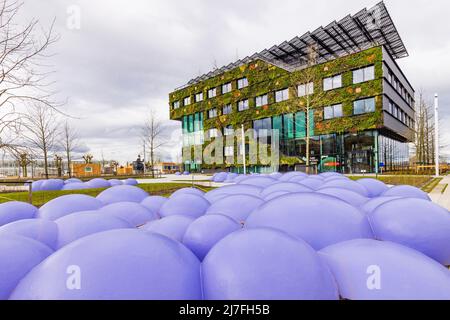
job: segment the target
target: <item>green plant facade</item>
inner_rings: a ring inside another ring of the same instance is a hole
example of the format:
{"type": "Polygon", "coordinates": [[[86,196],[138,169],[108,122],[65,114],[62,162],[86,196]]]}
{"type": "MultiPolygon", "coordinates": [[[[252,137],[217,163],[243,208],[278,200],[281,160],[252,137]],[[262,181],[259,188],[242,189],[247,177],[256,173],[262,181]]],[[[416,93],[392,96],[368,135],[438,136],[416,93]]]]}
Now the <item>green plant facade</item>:
{"type": "MultiPolygon", "coordinates": [[[[243,123],[245,129],[252,128],[254,120],[306,111],[306,97],[298,97],[296,86],[304,83],[305,73],[314,74],[314,93],[308,98],[315,103],[311,106],[310,133],[314,136],[333,134],[356,133],[383,128],[383,80],[386,76],[383,72],[383,48],[379,46],[368,49],[331,60],[308,68],[290,72],[282,68],[260,59],[255,60],[218,75],[177,90],[169,94],[170,119],[182,121],[185,116],[201,114],[201,129],[206,132],[213,127],[222,130],[227,126],[231,126],[235,129],[239,129],[243,123]],[[354,101],[366,98],[375,98],[375,111],[359,115],[354,115],[354,101]],[[352,71],[374,65],[375,74],[374,79],[362,83],[354,84],[352,71]],[[324,116],[324,107],[342,103],[342,117],[326,120],[324,116]],[[323,78],[342,75],[342,86],[336,89],[323,91],[323,78]],[[289,88],[289,99],[281,102],[275,102],[275,91],[289,88]],[[255,97],[268,94],[267,105],[256,107],[255,97]],[[248,99],[249,109],[242,111],[238,111],[238,102],[248,99]],[[237,89],[237,79],[248,78],[248,87],[237,89]],[[222,94],[222,84],[231,83],[231,92],[222,94]],[[233,107],[230,114],[222,114],[222,107],[229,104],[233,107]],[[208,111],[212,109],[217,109],[217,116],[208,120],[208,111]],[[208,99],[208,90],[216,88],[216,96],[208,99]],[[196,103],[195,98],[198,93],[203,93],[203,100],[196,103]],[[190,97],[191,103],[185,106],[183,102],[186,97],[190,97]]],[[[280,153],[280,165],[293,166],[302,162],[301,158],[280,153]]],[[[232,161],[217,167],[224,169],[234,166],[232,161]]],[[[214,169],[214,166],[202,166],[202,168],[214,169]]]]}
{"type": "MultiPolygon", "coordinates": [[[[287,113],[293,113],[304,110],[305,98],[301,97],[295,97],[295,88],[300,82],[303,70],[290,72],[261,60],[257,60],[217,76],[174,92],[169,94],[170,118],[174,120],[181,120],[182,116],[202,112],[204,121],[203,128],[207,130],[214,127],[219,128],[229,125],[237,126],[243,124],[250,129],[253,120],[264,118],[287,113]],[[275,91],[289,87],[291,99],[279,103],[275,103],[275,91]],[[254,98],[264,94],[268,94],[268,105],[256,108],[254,98]],[[249,109],[238,113],[237,102],[249,98],[249,109]],[[249,86],[240,90],[237,89],[237,80],[244,77],[248,78],[249,86]],[[229,82],[232,86],[232,92],[221,94],[221,85],[229,82]],[[221,115],[222,107],[231,103],[233,110],[229,115],[221,115]],[[207,110],[217,108],[219,117],[207,119],[207,110]],[[208,90],[217,87],[217,97],[206,99],[208,90]],[[200,102],[195,102],[194,97],[199,91],[203,93],[204,100],[200,102]],[[192,103],[187,106],[183,106],[183,99],[190,96],[192,103]],[[177,110],[172,107],[175,101],[179,101],[181,105],[177,110]]],[[[383,75],[381,47],[376,47],[314,66],[318,81],[314,86],[316,95],[320,95],[320,99],[314,107],[314,133],[319,134],[325,134],[335,132],[360,131],[377,128],[383,125],[381,96],[383,92],[382,81],[383,75]],[[376,97],[376,113],[353,116],[353,101],[366,97],[376,97]],[[371,65],[375,65],[375,80],[353,85],[352,70],[371,65]],[[339,103],[343,104],[344,117],[328,120],[323,120],[323,107],[339,103]],[[321,79],[338,74],[342,74],[342,88],[323,92],[323,87],[321,79]]]]}

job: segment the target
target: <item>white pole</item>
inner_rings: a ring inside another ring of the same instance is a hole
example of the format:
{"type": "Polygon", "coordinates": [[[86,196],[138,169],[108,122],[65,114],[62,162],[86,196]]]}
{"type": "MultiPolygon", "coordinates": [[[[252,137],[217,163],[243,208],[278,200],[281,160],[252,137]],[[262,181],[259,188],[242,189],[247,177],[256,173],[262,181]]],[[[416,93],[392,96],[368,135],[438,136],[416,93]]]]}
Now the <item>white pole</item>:
{"type": "Polygon", "coordinates": [[[243,163],[244,175],[246,175],[246,160],[245,143],[245,138],[244,125],[242,124],[241,126],[242,142],[241,146],[242,150],[243,163]]]}
{"type": "Polygon", "coordinates": [[[439,110],[438,99],[438,94],[435,94],[434,106],[435,112],[434,116],[435,118],[435,161],[436,177],[440,177],[439,164],[439,117],[438,108],[439,110]]]}

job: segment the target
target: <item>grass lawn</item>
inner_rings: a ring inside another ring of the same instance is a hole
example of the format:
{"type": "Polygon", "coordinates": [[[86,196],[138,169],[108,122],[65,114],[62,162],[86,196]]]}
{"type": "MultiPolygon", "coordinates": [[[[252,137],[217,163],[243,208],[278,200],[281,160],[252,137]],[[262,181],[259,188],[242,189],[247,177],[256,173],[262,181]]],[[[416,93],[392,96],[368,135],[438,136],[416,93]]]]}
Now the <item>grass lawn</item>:
{"type": "MultiPolygon", "coordinates": [[[[92,196],[96,196],[105,189],[99,189],[71,190],[69,191],[41,191],[33,192],[32,196],[33,204],[34,205],[39,207],[51,200],[58,197],[69,194],[84,194],[92,196]]],[[[152,184],[140,184],[139,187],[146,191],[151,195],[158,195],[167,197],[177,190],[182,188],[191,187],[192,183],[154,183],[152,184]]],[[[28,202],[28,192],[17,192],[13,193],[4,193],[0,194],[0,203],[11,201],[21,201],[28,202]]],[[[200,186],[194,186],[206,192],[215,188],[200,186]]]]}
{"type": "MultiPolygon", "coordinates": [[[[433,178],[429,176],[402,175],[401,175],[394,175],[390,176],[378,176],[378,180],[379,180],[387,184],[394,185],[409,185],[417,187],[422,188],[426,186],[433,181],[433,178]]],[[[357,180],[365,178],[376,178],[372,176],[349,176],[349,178],[353,180],[357,180]]]]}

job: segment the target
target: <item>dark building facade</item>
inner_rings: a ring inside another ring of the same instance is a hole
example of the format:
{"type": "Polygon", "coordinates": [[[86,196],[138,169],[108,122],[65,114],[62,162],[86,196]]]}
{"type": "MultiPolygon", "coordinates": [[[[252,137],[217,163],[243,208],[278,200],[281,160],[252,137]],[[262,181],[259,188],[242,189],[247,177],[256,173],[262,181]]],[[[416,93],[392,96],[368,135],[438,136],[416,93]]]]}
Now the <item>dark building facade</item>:
{"type": "MultiPolygon", "coordinates": [[[[189,160],[195,146],[203,146],[208,140],[244,126],[245,129],[253,128],[259,135],[264,135],[267,129],[279,130],[280,136],[280,169],[290,169],[306,163],[306,141],[309,140],[309,161],[321,171],[334,171],[346,173],[366,173],[395,170],[409,162],[408,143],[414,139],[414,90],[395,60],[407,56],[407,52],[384,4],[379,2],[374,8],[364,10],[303,35],[192,80],[185,86],[177,89],[169,95],[171,118],[182,122],[185,166],[186,170],[198,170],[202,169],[239,171],[242,166],[233,161],[218,166],[189,160]]],[[[224,155],[236,159],[242,156],[240,144],[224,149],[224,155]]],[[[276,169],[262,165],[253,165],[250,169],[256,172],[269,172],[276,169]]]]}

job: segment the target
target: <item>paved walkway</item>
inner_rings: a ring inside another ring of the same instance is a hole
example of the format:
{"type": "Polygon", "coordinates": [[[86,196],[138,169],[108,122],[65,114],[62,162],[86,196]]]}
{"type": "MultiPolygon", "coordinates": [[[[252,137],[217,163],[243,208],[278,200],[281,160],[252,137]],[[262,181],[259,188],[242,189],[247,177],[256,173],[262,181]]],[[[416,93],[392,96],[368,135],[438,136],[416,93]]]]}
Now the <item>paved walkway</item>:
{"type": "Polygon", "coordinates": [[[433,190],[429,195],[433,201],[434,202],[449,210],[450,210],[450,176],[446,175],[443,179],[433,190]],[[442,193],[442,190],[446,187],[444,186],[448,185],[444,193],[442,193]]]}

